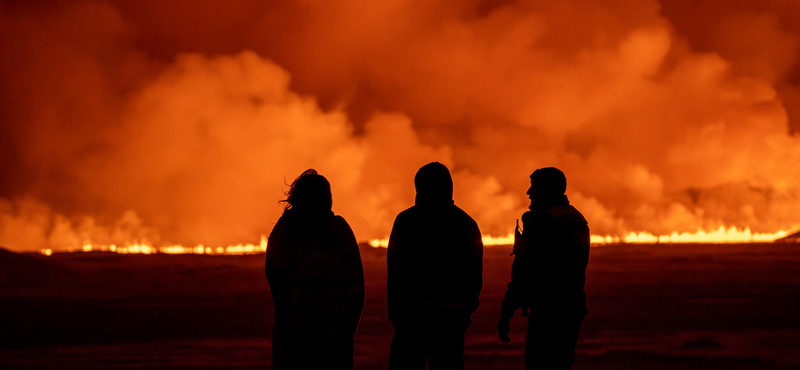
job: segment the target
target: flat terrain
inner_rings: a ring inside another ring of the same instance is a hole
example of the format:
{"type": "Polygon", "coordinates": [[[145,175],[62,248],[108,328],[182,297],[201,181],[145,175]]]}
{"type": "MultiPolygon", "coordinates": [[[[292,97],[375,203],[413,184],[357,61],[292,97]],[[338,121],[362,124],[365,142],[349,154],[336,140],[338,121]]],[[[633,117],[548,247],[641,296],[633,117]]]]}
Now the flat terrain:
{"type": "MultiPolygon", "coordinates": [[[[140,368],[266,368],[270,360],[270,334],[273,312],[268,286],[263,274],[263,256],[127,255],[100,253],[56,254],[50,257],[0,252],[0,368],[48,368],[73,369],[140,368]]],[[[578,347],[576,369],[800,369],[800,244],[696,245],[661,245],[611,245],[592,248],[587,285],[590,313],[586,319],[578,347]]],[[[482,303],[467,334],[466,369],[523,369],[524,319],[518,315],[512,321],[512,343],[500,344],[494,332],[501,298],[510,275],[511,258],[507,247],[486,248],[482,303]]],[[[367,302],[356,340],[356,369],[380,369],[386,366],[392,329],[385,312],[385,249],[362,248],[367,284],[367,302]]]]}

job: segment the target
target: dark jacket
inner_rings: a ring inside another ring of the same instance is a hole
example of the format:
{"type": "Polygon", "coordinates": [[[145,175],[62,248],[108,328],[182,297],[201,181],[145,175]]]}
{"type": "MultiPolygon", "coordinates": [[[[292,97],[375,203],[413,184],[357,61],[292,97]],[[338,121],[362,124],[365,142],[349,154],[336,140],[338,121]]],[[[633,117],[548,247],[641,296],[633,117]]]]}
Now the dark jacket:
{"type": "Polygon", "coordinates": [[[407,317],[410,311],[423,307],[455,307],[468,316],[476,311],[479,305],[479,295],[482,288],[482,270],[483,246],[480,231],[475,221],[465,212],[453,204],[452,199],[431,200],[418,197],[417,204],[399,214],[394,223],[389,242],[387,256],[387,301],[389,317],[393,321],[407,317]]]}
{"type": "Polygon", "coordinates": [[[363,308],[365,299],[363,269],[356,239],[345,219],[330,213],[305,215],[291,209],[284,212],[270,234],[266,253],[265,272],[272,293],[275,309],[275,322],[272,336],[274,369],[321,367],[314,359],[324,359],[324,366],[331,369],[352,368],[353,354],[352,343],[363,308]]]}
{"type": "Polygon", "coordinates": [[[587,312],[584,286],[586,278],[585,271],[588,263],[590,244],[590,232],[586,221],[579,211],[569,204],[567,197],[563,197],[532,205],[531,210],[522,215],[523,231],[521,237],[515,243],[515,257],[512,267],[512,280],[509,284],[501,307],[502,315],[511,317],[517,308],[529,308],[534,312],[550,315],[584,316],[587,312]]]}

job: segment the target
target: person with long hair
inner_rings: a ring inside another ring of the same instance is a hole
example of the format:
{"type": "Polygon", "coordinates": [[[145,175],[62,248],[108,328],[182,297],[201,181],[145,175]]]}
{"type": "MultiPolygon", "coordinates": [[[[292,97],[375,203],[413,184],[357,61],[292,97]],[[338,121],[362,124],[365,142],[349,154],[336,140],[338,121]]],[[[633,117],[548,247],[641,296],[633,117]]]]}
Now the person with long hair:
{"type": "Polygon", "coordinates": [[[363,269],[357,242],[353,232],[344,218],[333,213],[330,183],[312,168],[302,173],[291,185],[287,193],[285,210],[270,234],[266,253],[265,270],[275,307],[275,319],[272,334],[272,368],[277,370],[290,369],[354,369],[353,341],[363,308],[365,296],[363,269]]]}

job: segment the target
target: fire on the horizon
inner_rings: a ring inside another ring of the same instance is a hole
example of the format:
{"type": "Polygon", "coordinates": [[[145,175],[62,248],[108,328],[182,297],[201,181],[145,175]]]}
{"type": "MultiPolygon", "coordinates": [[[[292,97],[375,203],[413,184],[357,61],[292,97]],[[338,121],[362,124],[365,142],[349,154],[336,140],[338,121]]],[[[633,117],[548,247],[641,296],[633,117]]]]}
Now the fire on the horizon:
{"type": "MultiPolygon", "coordinates": [[[[605,244],[628,243],[643,243],[647,244],[658,243],[739,243],[762,242],[771,242],[790,234],[783,230],[773,233],[752,233],[749,228],[739,231],[735,226],[728,229],[721,227],[719,229],[708,232],[700,230],[694,233],[685,232],[681,233],[676,232],[666,235],[654,235],[646,232],[630,233],[623,237],[591,235],[591,245],[596,246],[605,244]]],[[[483,242],[484,246],[513,245],[514,241],[514,235],[510,234],[503,237],[495,237],[488,235],[483,235],[483,242]]],[[[369,244],[373,247],[388,247],[388,238],[370,240],[369,244]]]]}
{"type": "MultiPolygon", "coordinates": [[[[609,236],[591,235],[591,245],[596,246],[605,244],[628,243],[729,243],[772,242],[789,234],[782,230],[775,233],[753,233],[748,229],[740,231],[734,227],[727,230],[722,226],[719,230],[707,232],[701,230],[695,233],[680,233],[674,232],[669,235],[656,236],[645,232],[631,233],[622,238],[609,236]]],[[[211,247],[200,244],[193,247],[188,247],[181,245],[169,245],[161,247],[157,247],[147,242],[132,242],[119,247],[113,244],[109,245],[99,245],[85,244],[82,248],[74,250],[63,250],[59,252],[89,252],[96,251],[126,254],[150,254],[155,253],[178,254],[234,255],[262,253],[268,249],[267,237],[262,234],[260,244],[239,244],[235,245],[211,247]]],[[[490,235],[483,235],[483,246],[508,246],[513,245],[514,241],[513,233],[503,237],[494,237],[490,235]]],[[[388,238],[370,240],[368,244],[375,248],[386,248],[388,244],[388,238]]],[[[54,250],[47,248],[40,250],[40,254],[51,256],[54,250]]]]}
{"type": "Polygon", "coordinates": [[[456,204],[473,216],[487,236],[486,244],[508,244],[513,221],[526,210],[528,177],[537,167],[555,166],[567,173],[569,199],[588,219],[595,243],[747,242],[772,240],[800,228],[800,25],[800,2],[745,0],[741,1],[635,0],[500,1],[400,0],[372,2],[353,0],[255,2],[135,1],[99,0],[66,2],[0,2],[0,52],[11,57],[0,60],[0,245],[15,251],[78,251],[86,249],[134,253],[224,253],[263,249],[258,236],[267,235],[283,210],[278,203],[291,180],[310,167],[331,180],[335,212],[345,217],[358,238],[381,246],[397,214],[414,203],[413,173],[426,162],[441,161],[453,172],[456,204]]]}
{"type": "MultiPolygon", "coordinates": [[[[176,254],[196,254],[219,255],[236,255],[262,253],[266,251],[267,247],[267,237],[263,234],[259,244],[239,244],[235,245],[211,247],[200,244],[193,247],[188,247],[181,245],[170,245],[159,247],[153,245],[147,241],[126,243],[122,246],[118,246],[114,244],[108,245],[94,245],[90,243],[84,244],[80,249],[70,250],[62,250],[58,252],[90,252],[94,251],[105,252],[110,252],[124,254],[151,254],[155,253],[176,254]]],[[[40,253],[49,256],[55,252],[51,249],[47,248],[39,251],[40,253]]]]}

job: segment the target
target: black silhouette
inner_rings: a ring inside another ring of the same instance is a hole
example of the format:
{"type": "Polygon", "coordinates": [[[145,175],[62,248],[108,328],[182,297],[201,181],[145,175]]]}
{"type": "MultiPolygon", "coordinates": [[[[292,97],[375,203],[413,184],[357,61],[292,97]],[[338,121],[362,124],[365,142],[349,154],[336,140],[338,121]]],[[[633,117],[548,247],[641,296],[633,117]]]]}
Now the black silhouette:
{"type": "Polygon", "coordinates": [[[523,227],[522,233],[517,229],[513,254],[512,277],[502,303],[498,331],[501,341],[510,342],[508,336],[510,319],[518,308],[522,309],[523,316],[528,316],[527,334],[525,344],[525,360],[527,369],[569,369],[574,362],[575,347],[586,310],[586,296],[584,291],[585,273],[589,256],[590,234],[586,220],[569,202],[566,196],[566,179],[562,171],[552,167],[537,169],[531,176],[531,186],[527,193],[531,201],[530,210],[522,215],[523,227]]]}
{"type": "Polygon", "coordinates": [[[453,182],[448,168],[436,161],[422,167],[416,174],[415,183],[417,193],[415,205],[400,213],[395,220],[389,242],[387,256],[387,298],[389,317],[395,329],[390,351],[389,369],[426,369],[426,360],[430,369],[462,369],[464,362],[464,333],[471,323],[470,316],[478,309],[482,280],[483,246],[479,229],[475,221],[453,203],[453,182]]]}
{"type": "Polygon", "coordinates": [[[265,271],[271,290],[275,307],[275,321],[272,334],[272,369],[353,369],[353,340],[364,305],[364,278],[360,255],[355,237],[347,222],[340,216],[335,216],[331,210],[332,200],[330,185],[326,179],[311,168],[302,174],[292,184],[286,198],[287,207],[270,234],[266,254],[265,271]]]}

